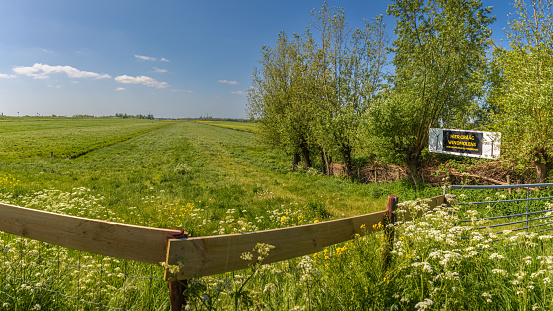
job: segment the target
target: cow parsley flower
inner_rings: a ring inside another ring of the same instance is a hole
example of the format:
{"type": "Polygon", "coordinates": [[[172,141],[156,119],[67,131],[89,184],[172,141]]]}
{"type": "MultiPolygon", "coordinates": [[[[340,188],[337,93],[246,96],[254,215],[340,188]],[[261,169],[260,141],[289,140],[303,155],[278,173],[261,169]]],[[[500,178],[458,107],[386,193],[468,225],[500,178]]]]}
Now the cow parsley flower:
{"type": "Polygon", "coordinates": [[[435,303],[431,300],[427,298],[425,298],[424,301],[418,302],[415,306],[416,309],[420,311],[425,310],[434,304],[435,303]]]}

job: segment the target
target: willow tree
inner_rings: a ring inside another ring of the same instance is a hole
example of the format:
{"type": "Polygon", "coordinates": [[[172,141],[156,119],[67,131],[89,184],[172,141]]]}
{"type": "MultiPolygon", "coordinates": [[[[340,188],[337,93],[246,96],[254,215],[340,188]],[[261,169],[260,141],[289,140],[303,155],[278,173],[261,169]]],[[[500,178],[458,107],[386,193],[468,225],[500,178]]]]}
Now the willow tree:
{"type": "MultiPolygon", "coordinates": [[[[260,62],[260,69],[255,68],[252,78],[252,85],[248,94],[248,114],[259,122],[261,136],[268,144],[280,147],[285,151],[293,156],[293,166],[295,167],[302,157],[306,166],[311,166],[311,151],[313,143],[313,106],[308,104],[308,98],[310,94],[309,85],[310,80],[304,49],[311,44],[304,42],[301,36],[295,35],[291,41],[285,33],[281,32],[276,43],[273,47],[263,47],[260,62]]],[[[309,36],[307,32],[305,40],[309,41],[309,36]]]]}
{"type": "Polygon", "coordinates": [[[254,71],[252,86],[249,93],[248,114],[260,122],[262,134],[266,141],[273,145],[282,147],[287,152],[294,155],[294,165],[298,162],[301,155],[306,165],[311,167],[311,158],[316,152],[322,155],[323,168],[328,162],[327,153],[338,155],[343,161],[348,177],[352,168],[352,152],[356,142],[361,117],[380,85],[385,59],[385,37],[384,24],[381,17],[361,28],[352,29],[346,24],[344,10],[340,8],[331,8],[325,3],[321,10],[316,13],[316,20],[303,34],[297,35],[291,40],[282,32],[274,47],[263,47],[260,68],[254,71]],[[317,31],[318,39],[313,39],[312,30],[317,31]]]}
{"type": "Polygon", "coordinates": [[[502,132],[502,152],[506,157],[515,161],[522,165],[531,164],[535,166],[537,175],[537,182],[543,182],[547,177],[547,166],[552,163],[553,157],[553,19],[551,12],[552,1],[533,0],[528,3],[522,0],[515,0],[516,13],[511,15],[510,30],[506,31],[509,41],[510,49],[498,49],[495,59],[503,85],[498,86],[493,102],[497,111],[494,117],[493,128],[502,132]]]}
{"type": "Polygon", "coordinates": [[[352,165],[352,153],[357,143],[359,126],[363,115],[376,93],[380,89],[386,57],[385,51],[386,43],[385,26],[381,16],[365,24],[365,27],[353,29],[347,25],[343,8],[330,8],[326,2],[323,7],[315,14],[316,18],[312,26],[315,32],[319,37],[314,48],[315,53],[312,60],[312,68],[317,71],[315,83],[315,87],[317,98],[317,135],[319,143],[324,149],[339,156],[344,164],[346,176],[351,175],[352,165]]]}
{"type": "Polygon", "coordinates": [[[490,16],[491,8],[484,8],[481,1],[473,0],[393,0],[387,12],[396,18],[395,33],[398,37],[392,42],[393,62],[395,72],[391,80],[392,85],[365,115],[364,134],[367,147],[389,161],[406,165],[414,177],[420,164],[422,151],[428,144],[429,129],[433,127],[446,126],[454,121],[455,116],[462,115],[482,93],[482,73],[486,68],[486,53],[489,47],[491,31],[488,27],[493,20],[490,16]]]}

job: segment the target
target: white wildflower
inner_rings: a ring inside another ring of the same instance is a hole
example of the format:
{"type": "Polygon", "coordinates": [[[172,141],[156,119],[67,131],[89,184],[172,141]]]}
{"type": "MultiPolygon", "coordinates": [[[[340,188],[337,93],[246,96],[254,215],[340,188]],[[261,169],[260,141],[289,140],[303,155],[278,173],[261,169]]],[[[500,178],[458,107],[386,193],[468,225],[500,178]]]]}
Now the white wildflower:
{"type": "Polygon", "coordinates": [[[432,306],[434,302],[431,300],[427,298],[425,298],[424,301],[420,302],[418,302],[415,306],[416,309],[419,310],[425,310],[431,306],[432,306]]]}

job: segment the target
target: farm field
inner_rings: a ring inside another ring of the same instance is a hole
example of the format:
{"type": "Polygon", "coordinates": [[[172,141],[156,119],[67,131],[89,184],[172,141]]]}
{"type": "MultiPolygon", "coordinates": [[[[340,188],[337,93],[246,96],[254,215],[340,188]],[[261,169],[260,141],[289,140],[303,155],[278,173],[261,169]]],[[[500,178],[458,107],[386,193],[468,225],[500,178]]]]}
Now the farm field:
{"type": "MultiPolygon", "coordinates": [[[[28,150],[13,151],[10,156],[1,157],[0,174],[19,180],[14,190],[18,194],[52,188],[62,191],[69,191],[76,187],[84,187],[105,198],[105,205],[117,212],[118,217],[128,223],[170,228],[183,225],[193,235],[211,235],[216,226],[205,229],[190,226],[188,217],[177,218],[173,213],[182,215],[169,207],[193,205],[205,208],[214,220],[225,217],[226,209],[246,210],[243,216],[250,221],[270,210],[284,206],[296,205],[307,208],[319,220],[329,217],[338,217],[363,214],[383,209],[387,190],[373,185],[365,186],[319,175],[291,171],[288,157],[279,151],[258,145],[253,135],[195,122],[179,122],[131,120],[104,120],[72,119],[50,123],[43,120],[22,121],[11,128],[16,138],[8,139],[8,130],[3,128],[2,150],[10,149],[19,139],[30,143],[28,150]],[[51,137],[63,137],[73,132],[75,136],[72,141],[52,140],[51,137]],[[66,153],[62,157],[63,151],[69,148],[82,155],[75,158],[66,153]],[[48,137],[42,134],[40,124],[45,124],[49,129],[48,137]],[[98,147],[97,141],[112,142],[102,148],[98,147]],[[129,214],[129,207],[133,207],[133,214],[129,214]],[[50,151],[54,152],[54,158],[50,158],[50,151]]],[[[257,227],[264,228],[276,226],[267,222],[257,227]]],[[[390,185],[387,191],[393,191],[394,185],[390,185]]]]}
{"type": "MultiPolygon", "coordinates": [[[[305,172],[291,172],[288,158],[279,152],[259,145],[253,135],[196,122],[176,122],[124,119],[4,118],[0,131],[3,154],[0,158],[0,197],[2,202],[59,213],[117,222],[165,228],[183,227],[192,236],[243,232],[302,224],[381,210],[385,204],[384,190],[305,172]]],[[[76,258],[93,266],[98,264],[101,256],[81,254],[70,250],[54,253],[45,250],[46,244],[2,234],[3,245],[17,244],[4,253],[5,264],[13,260],[11,252],[41,250],[42,256],[61,257],[74,265],[76,258]],[[21,249],[21,243],[28,247],[21,249]]],[[[29,295],[14,289],[5,295],[23,295],[27,298],[11,306],[17,309],[31,307],[37,302],[45,306],[53,304],[47,293],[29,295]]],[[[133,296],[135,300],[118,302],[121,292],[115,291],[111,297],[114,306],[151,305],[151,300],[133,296]]],[[[122,281],[116,277],[112,281],[104,277],[105,286],[139,288],[143,279],[122,281]]],[[[67,295],[79,296],[79,288],[71,277],[61,281],[67,295]]],[[[146,265],[125,263],[124,269],[140,276],[152,269],[146,265]]],[[[113,275],[121,274],[124,264],[112,260],[113,275]]],[[[59,268],[54,272],[47,268],[42,274],[66,272],[74,276],[75,271],[59,268]]],[[[156,302],[162,311],[167,305],[167,295],[161,295],[161,300],[156,302]]],[[[86,276],[96,283],[102,274],[95,272],[86,276]]],[[[166,291],[163,283],[149,291],[166,291]]],[[[4,284],[15,284],[17,280],[3,278],[4,284]]],[[[154,276],[161,277],[161,268],[155,268],[154,276]]]]}
{"type": "Polygon", "coordinates": [[[233,129],[249,133],[258,133],[258,123],[244,122],[222,121],[196,121],[205,124],[207,124],[224,128],[233,129]]]}
{"type": "MultiPolygon", "coordinates": [[[[314,170],[291,172],[289,158],[279,151],[258,144],[254,135],[198,122],[69,119],[48,121],[36,118],[12,118],[10,129],[36,148],[62,155],[61,149],[77,146],[79,156],[50,156],[49,152],[15,152],[0,159],[0,202],[76,216],[164,228],[182,227],[193,236],[239,233],[311,223],[383,210],[387,194],[400,195],[400,202],[439,195],[443,189],[423,188],[418,193],[408,183],[362,184],[320,175],[314,170]],[[51,142],[50,138],[73,132],[79,137],[69,143],[51,142]],[[47,138],[39,133],[43,124],[51,132],[47,138]],[[111,141],[98,148],[97,141],[111,141]]],[[[476,230],[477,222],[460,225],[458,221],[488,214],[500,204],[489,207],[446,207],[426,214],[415,222],[397,226],[391,266],[384,272],[382,256],[385,245],[382,231],[327,248],[323,252],[265,266],[253,265],[247,270],[191,280],[189,294],[191,310],[473,310],[500,310],[551,309],[553,298],[553,264],[551,236],[509,231],[499,243],[491,230],[476,230]]],[[[85,310],[105,309],[97,304],[128,310],[169,310],[167,284],[162,281],[162,267],[138,263],[65,249],[0,233],[0,243],[4,250],[0,256],[0,310],[64,310],[70,308],[85,310]]],[[[481,195],[504,199],[505,192],[467,193],[467,200],[482,200],[481,195]]],[[[9,140],[8,129],[1,128],[3,148],[15,143],[9,140]]],[[[421,201],[407,201],[400,208],[425,208],[421,201]]]]}
{"type": "Polygon", "coordinates": [[[74,158],[95,150],[120,142],[163,126],[163,123],[150,120],[129,119],[123,120],[103,118],[96,119],[88,118],[0,118],[0,159],[4,161],[8,160],[37,157],[74,158]]]}

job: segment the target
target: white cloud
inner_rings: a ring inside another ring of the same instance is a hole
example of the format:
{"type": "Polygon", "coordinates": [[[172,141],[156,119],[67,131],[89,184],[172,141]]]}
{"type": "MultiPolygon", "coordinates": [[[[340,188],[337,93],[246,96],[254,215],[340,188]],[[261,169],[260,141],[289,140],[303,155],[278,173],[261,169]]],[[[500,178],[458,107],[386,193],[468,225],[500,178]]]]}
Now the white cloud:
{"type": "Polygon", "coordinates": [[[15,73],[32,77],[36,79],[46,79],[50,77],[50,74],[57,73],[65,73],[68,77],[73,78],[91,78],[98,79],[111,78],[111,76],[107,74],[99,74],[94,72],[82,71],[70,66],[53,66],[42,64],[36,63],[31,67],[19,66],[12,69],[15,73]]]}
{"type": "Polygon", "coordinates": [[[114,90],[117,91],[124,91],[127,89],[122,87],[118,87],[114,90]]]}
{"type": "Polygon", "coordinates": [[[190,93],[194,93],[193,92],[192,90],[183,90],[177,89],[173,89],[169,91],[174,92],[190,93]]]}
{"type": "MultiPolygon", "coordinates": [[[[146,56],[139,55],[135,54],[134,57],[138,59],[143,61],[159,61],[157,60],[159,59],[158,58],[146,56]]],[[[163,57],[158,60],[160,61],[165,62],[169,62],[169,60],[163,57]]]]}
{"type": "Polygon", "coordinates": [[[231,94],[243,96],[244,96],[247,94],[243,91],[234,91],[232,92],[231,93],[231,94]]]}
{"type": "Polygon", "coordinates": [[[165,88],[169,86],[168,83],[164,82],[160,82],[152,78],[145,76],[139,76],[135,77],[124,75],[116,77],[115,76],[115,81],[125,84],[142,84],[151,87],[161,88],[165,88]]]}
{"type": "Polygon", "coordinates": [[[219,83],[221,83],[235,85],[240,84],[236,81],[222,80],[218,80],[219,83]]]}
{"type": "Polygon", "coordinates": [[[50,53],[50,54],[54,52],[52,50],[48,50],[48,49],[41,48],[42,51],[46,53],[50,53]]]}
{"type": "Polygon", "coordinates": [[[10,78],[16,78],[16,76],[14,75],[4,74],[0,73],[0,78],[7,78],[5,79],[10,78]]]}
{"type": "Polygon", "coordinates": [[[166,69],[162,69],[155,67],[154,66],[154,71],[158,73],[165,73],[169,71],[166,69]]]}
{"type": "Polygon", "coordinates": [[[158,58],[153,58],[153,57],[137,55],[135,53],[134,57],[140,60],[147,61],[156,61],[157,59],[158,58]]]}

